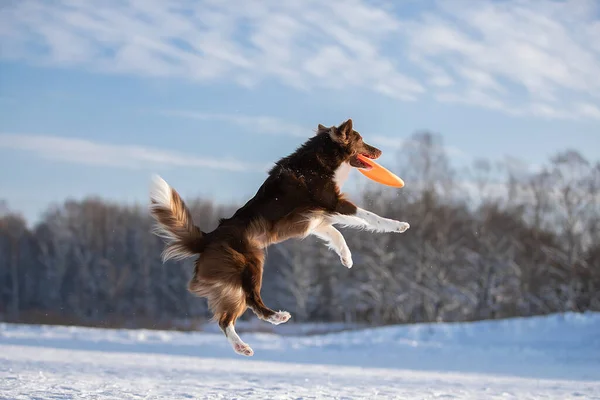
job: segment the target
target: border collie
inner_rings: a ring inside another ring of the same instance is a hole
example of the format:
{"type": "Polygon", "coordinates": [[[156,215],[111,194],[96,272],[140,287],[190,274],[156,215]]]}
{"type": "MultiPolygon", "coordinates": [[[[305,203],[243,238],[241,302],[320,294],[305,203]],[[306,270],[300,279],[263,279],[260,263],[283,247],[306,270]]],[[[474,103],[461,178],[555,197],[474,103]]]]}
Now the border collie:
{"type": "Polygon", "coordinates": [[[275,324],[283,323],[291,319],[287,311],[275,311],[266,306],[260,296],[265,250],[269,245],[291,239],[314,235],[327,243],[339,256],[342,264],[348,268],[352,267],[352,256],[343,236],[333,225],[358,228],[378,232],[403,232],[410,228],[408,223],[384,218],[356,206],[341,193],[340,187],[347,178],[351,168],[371,168],[357,158],[358,153],[374,160],[382,154],[380,150],[365,143],[350,119],[338,126],[326,127],[319,124],[316,135],[310,138],[293,153],[277,161],[257,193],[230,218],[221,219],[217,228],[211,232],[203,232],[194,224],[190,212],[177,192],[156,175],[151,190],[150,213],[156,221],[154,233],[166,240],[162,257],[163,261],[170,259],[179,260],[197,256],[194,274],[189,283],[188,290],[197,296],[207,298],[209,307],[225,336],[237,354],[252,356],[254,351],[237,334],[234,326],[237,319],[249,308],[262,320],[275,324]]]}

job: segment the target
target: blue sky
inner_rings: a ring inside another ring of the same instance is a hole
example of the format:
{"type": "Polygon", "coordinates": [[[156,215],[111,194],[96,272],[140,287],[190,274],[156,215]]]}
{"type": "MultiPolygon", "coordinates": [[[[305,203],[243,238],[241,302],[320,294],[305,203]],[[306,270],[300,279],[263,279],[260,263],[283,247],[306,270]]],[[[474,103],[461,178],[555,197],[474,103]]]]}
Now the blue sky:
{"type": "MultiPolygon", "coordinates": [[[[591,160],[600,160],[600,29],[600,9],[597,1],[385,1],[376,0],[223,2],[211,0],[75,2],[77,1],[11,1],[0,7],[0,197],[33,222],[50,203],[93,194],[120,201],[145,203],[151,174],[159,173],[185,196],[204,196],[226,202],[243,202],[254,193],[272,162],[296,148],[320,124],[335,125],[350,117],[365,139],[385,151],[382,163],[394,169],[402,141],[417,130],[428,129],[442,134],[453,163],[464,166],[478,156],[500,161],[508,156],[523,160],[532,170],[557,151],[574,147],[591,160]]],[[[350,185],[366,178],[354,171],[350,185]]]]}

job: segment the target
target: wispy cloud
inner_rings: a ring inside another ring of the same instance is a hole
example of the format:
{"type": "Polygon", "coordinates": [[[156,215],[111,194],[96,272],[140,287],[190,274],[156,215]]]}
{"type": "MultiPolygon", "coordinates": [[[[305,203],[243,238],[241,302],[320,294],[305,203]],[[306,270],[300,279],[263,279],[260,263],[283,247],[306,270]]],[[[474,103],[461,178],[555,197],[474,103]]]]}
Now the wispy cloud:
{"type": "MultiPolygon", "coordinates": [[[[233,124],[240,127],[249,134],[261,134],[297,137],[306,139],[314,134],[316,127],[311,129],[270,116],[252,116],[233,114],[203,113],[203,112],[180,110],[162,110],[161,114],[168,116],[209,121],[217,121],[229,124],[233,124]]],[[[398,150],[411,143],[409,140],[403,138],[362,132],[365,139],[368,143],[378,146],[389,151],[393,151],[398,150]]],[[[466,154],[460,149],[454,146],[444,146],[447,155],[451,157],[464,157],[466,154]]]]}
{"type": "Polygon", "coordinates": [[[290,136],[303,138],[307,138],[313,135],[316,128],[316,126],[312,129],[306,128],[296,124],[290,123],[274,117],[266,116],[252,116],[232,114],[206,113],[202,112],[183,110],[164,110],[160,113],[167,116],[194,119],[208,121],[216,121],[233,124],[241,128],[248,133],[252,133],[283,136],[290,136]]]}
{"type": "MultiPolygon", "coordinates": [[[[411,148],[418,143],[410,139],[397,138],[379,135],[366,135],[366,140],[367,142],[376,146],[380,146],[384,153],[386,148],[388,151],[394,151],[411,148]]],[[[460,158],[468,156],[463,150],[455,146],[447,145],[440,147],[448,157],[455,158],[460,158]]]]}
{"type": "Polygon", "coordinates": [[[410,12],[405,12],[406,3],[387,4],[365,0],[347,0],[332,2],[312,0],[267,1],[245,3],[208,0],[166,2],[158,0],[94,3],[57,0],[50,2],[14,1],[4,5],[0,12],[0,57],[46,65],[70,66],[111,73],[128,73],[148,76],[185,78],[197,82],[227,81],[246,86],[253,86],[272,79],[301,90],[357,88],[370,90],[401,101],[412,101],[427,97],[446,103],[458,103],[491,109],[517,116],[525,115],[547,118],[600,119],[600,38],[599,3],[594,0],[538,0],[477,1],[453,0],[412,4],[410,12]]]}
{"type": "Polygon", "coordinates": [[[233,159],[221,158],[197,157],[171,151],[134,145],[119,145],[100,143],[83,139],[52,136],[0,133],[0,148],[25,151],[31,152],[43,158],[76,164],[137,169],[162,166],[196,167],[239,172],[264,172],[269,166],[245,163],[233,159]]]}
{"type": "Polygon", "coordinates": [[[1,44],[3,57],[57,65],[80,66],[105,72],[142,74],[147,76],[182,77],[197,81],[222,80],[252,86],[267,78],[274,78],[288,85],[307,90],[315,88],[364,87],[402,99],[412,99],[424,89],[416,80],[400,72],[391,59],[382,54],[382,39],[398,29],[398,21],[385,12],[360,1],[322,2],[314,0],[281,2],[272,0],[243,4],[239,1],[221,2],[212,0],[167,2],[159,0],[138,1],[130,0],[97,4],[61,0],[50,2],[12,2],[2,8],[1,44]]]}
{"type": "Polygon", "coordinates": [[[514,115],[532,115],[547,118],[600,118],[598,104],[600,89],[600,47],[597,39],[600,34],[599,3],[593,0],[537,1],[516,0],[499,2],[493,1],[475,2],[459,0],[438,3],[440,8],[425,13],[416,20],[405,25],[410,59],[429,70],[432,65],[443,66],[432,73],[434,81],[440,74],[451,76],[455,82],[441,89],[433,88],[436,98],[442,102],[463,103],[498,110],[514,115]]]}

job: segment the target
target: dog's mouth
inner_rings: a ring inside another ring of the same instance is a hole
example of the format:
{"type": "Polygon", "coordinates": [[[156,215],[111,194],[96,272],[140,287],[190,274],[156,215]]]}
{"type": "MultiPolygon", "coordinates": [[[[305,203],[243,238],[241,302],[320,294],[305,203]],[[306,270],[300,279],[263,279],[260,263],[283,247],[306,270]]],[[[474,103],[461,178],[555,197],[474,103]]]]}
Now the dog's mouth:
{"type": "MultiPolygon", "coordinates": [[[[373,166],[367,162],[362,160],[358,155],[356,155],[351,157],[349,161],[350,165],[356,168],[367,170],[369,170],[373,168],[373,166]]],[[[378,158],[377,156],[366,153],[359,153],[360,155],[361,156],[367,159],[374,159],[378,158]]]]}

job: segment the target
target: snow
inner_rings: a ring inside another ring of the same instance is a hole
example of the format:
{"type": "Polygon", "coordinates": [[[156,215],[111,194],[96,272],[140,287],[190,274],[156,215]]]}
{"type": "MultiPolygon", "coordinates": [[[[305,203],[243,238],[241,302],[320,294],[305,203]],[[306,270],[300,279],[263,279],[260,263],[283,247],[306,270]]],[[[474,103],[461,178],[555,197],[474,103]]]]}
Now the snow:
{"type": "Polygon", "coordinates": [[[0,398],[13,399],[51,398],[130,399],[191,399],[296,399],[303,398],[370,399],[374,398],[419,399],[447,398],[452,399],[600,399],[600,313],[570,314],[469,323],[404,325],[306,336],[291,335],[294,325],[290,324],[286,335],[269,333],[240,333],[241,338],[253,347],[255,355],[249,358],[236,355],[221,333],[97,329],[93,328],[0,324],[0,398]]]}

